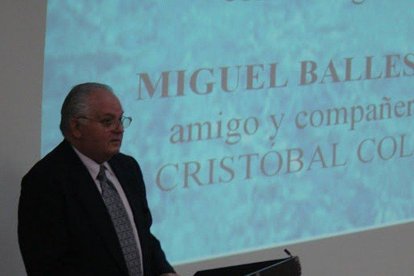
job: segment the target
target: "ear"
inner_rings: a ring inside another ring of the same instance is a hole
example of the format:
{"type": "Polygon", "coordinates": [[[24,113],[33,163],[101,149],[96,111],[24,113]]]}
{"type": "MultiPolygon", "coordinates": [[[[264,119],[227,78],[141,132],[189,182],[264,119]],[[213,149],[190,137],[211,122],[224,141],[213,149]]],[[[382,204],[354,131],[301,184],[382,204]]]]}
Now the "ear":
{"type": "Polygon", "coordinates": [[[70,129],[71,133],[74,138],[79,139],[82,135],[81,129],[81,125],[78,119],[74,118],[73,117],[70,121],[70,129]]]}

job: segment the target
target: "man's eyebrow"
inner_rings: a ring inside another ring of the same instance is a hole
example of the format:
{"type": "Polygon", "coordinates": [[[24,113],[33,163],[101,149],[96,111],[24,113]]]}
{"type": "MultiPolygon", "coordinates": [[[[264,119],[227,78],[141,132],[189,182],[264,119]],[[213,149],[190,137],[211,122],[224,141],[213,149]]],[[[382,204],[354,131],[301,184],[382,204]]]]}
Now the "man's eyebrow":
{"type": "MultiPolygon", "coordinates": [[[[112,113],[106,113],[101,116],[102,117],[109,117],[113,118],[118,117],[118,116],[112,113]]],[[[123,116],[124,114],[123,110],[122,112],[119,116],[119,118],[123,116]]]]}

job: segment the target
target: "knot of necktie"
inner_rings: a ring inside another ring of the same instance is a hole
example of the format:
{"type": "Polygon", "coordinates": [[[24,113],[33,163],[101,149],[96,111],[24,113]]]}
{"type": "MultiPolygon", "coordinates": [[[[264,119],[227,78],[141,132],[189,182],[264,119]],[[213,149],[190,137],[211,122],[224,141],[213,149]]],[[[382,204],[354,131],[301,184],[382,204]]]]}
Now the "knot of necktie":
{"type": "Polygon", "coordinates": [[[100,165],[100,169],[98,174],[96,178],[98,179],[96,180],[102,181],[106,181],[108,180],[105,172],[106,168],[104,165],[100,165]]]}

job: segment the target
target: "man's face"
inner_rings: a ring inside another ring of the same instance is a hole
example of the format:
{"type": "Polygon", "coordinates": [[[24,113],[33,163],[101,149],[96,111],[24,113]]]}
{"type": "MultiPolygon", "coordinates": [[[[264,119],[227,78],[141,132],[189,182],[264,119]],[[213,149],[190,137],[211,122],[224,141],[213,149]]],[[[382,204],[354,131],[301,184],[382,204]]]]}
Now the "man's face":
{"type": "Polygon", "coordinates": [[[73,145],[81,152],[98,163],[103,163],[119,152],[121,146],[124,128],[123,128],[119,121],[123,114],[123,110],[119,101],[112,93],[101,89],[98,89],[88,97],[89,111],[86,116],[73,119],[72,128],[74,138],[73,145]],[[107,123],[111,121],[116,123],[110,128],[107,123]]]}

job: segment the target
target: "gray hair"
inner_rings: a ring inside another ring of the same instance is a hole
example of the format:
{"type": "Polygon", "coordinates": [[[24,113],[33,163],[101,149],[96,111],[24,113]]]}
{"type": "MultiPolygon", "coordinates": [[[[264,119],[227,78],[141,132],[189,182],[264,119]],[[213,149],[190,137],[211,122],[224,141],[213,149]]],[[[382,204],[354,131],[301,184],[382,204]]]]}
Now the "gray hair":
{"type": "Polygon", "coordinates": [[[61,111],[61,115],[60,130],[65,138],[69,128],[70,124],[70,120],[75,117],[81,116],[85,116],[89,111],[88,97],[97,89],[102,89],[107,91],[113,93],[112,87],[104,84],[98,83],[89,82],[91,83],[85,83],[79,84],[73,87],[68,94],[65,99],[62,105],[61,111]]]}

